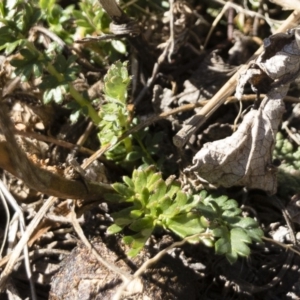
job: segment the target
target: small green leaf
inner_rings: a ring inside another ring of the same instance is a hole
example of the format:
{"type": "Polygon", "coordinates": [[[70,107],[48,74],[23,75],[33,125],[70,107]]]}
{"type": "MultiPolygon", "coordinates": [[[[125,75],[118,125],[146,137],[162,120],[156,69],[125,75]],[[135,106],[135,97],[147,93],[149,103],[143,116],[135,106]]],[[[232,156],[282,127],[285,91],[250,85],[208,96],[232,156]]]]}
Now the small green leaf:
{"type": "Polygon", "coordinates": [[[133,242],[134,238],[131,236],[124,236],[123,238],[123,242],[127,245],[129,245],[133,242]]]}
{"type": "Polygon", "coordinates": [[[233,228],[230,232],[231,238],[231,242],[234,244],[239,244],[240,242],[247,243],[251,243],[251,239],[243,229],[239,228],[233,228]]]}
{"type": "Polygon", "coordinates": [[[132,257],[136,255],[141,251],[149,237],[150,236],[144,236],[140,234],[142,233],[138,233],[136,234],[131,236],[127,236],[123,237],[123,242],[128,245],[130,245],[131,248],[127,253],[128,256],[132,257]]]}
{"type": "Polygon", "coordinates": [[[134,182],[135,186],[135,190],[138,191],[142,191],[143,188],[147,186],[147,177],[144,171],[142,170],[138,170],[136,174],[134,182]]]}
{"type": "Polygon", "coordinates": [[[181,207],[182,209],[182,207],[178,205],[176,201],[174,201],[172,205],[170,205],[167,209],[162,212],[162,215],[166,218],[171,219],[182,212],[181,207]]]}
{"type": "Polygon", "coordinates": [[[127,253],[128,257],[131,257],[132,258],[137,256],[142,249],[143,247],[142,245],[141,247],[135,248],[130,249],[127,253]]]}
{"type": "Polygon", "coordinates": [[[151,175],[150,175],[147,180],[147,186],[150,191],[152,191],[155,187],[161,178],[161,174],[159,173],[155,173],[151,175]]]}
{"type": "Polygon", "coordinates": [[[147,203],[148,205],[149,195],[150,195],[149,190],[145,187],[144,187],[141,192],[139,196],[141,203],[143,207],[146,207],[147,203]]]}
{"type": "Polygon", "coordinates": [[[238,256],[236,252],[229,252],[231,253],[227,253],[226,256],[226,257],[230,264],[232,264],[236,262],[238,258],[238,256]]]}
{"type": "Polygon", "coordinates": [[[213,229],[212,232],[215,237],[218,237],[229,238],[229,234],[228,230],[226,226],[220,226],[218,227],[213,229]]]}
{"type": "Polygon", "coordinates": [[[126,155],[126,156],[125,160],[128,161],[133,162],[138,160],[142,158],[143,155],[144,154],[138,151],[132,151],[130,152],[126,155]]]}
{"type": "Polygon", "coordinates": [[[131,210],[130,213],[130,217],[131,219],[135,219],[139,218],[143,215],[143,211],[141,210],[131,210]]]}
{"type": "Polygon", "coordinates": [[[174,182],[173,181],[170,187],[168,185],[168,189],[166,195],[170,197],[172,200],[173,198],[180,190],[180,185],[178,183],[174,182]]]}
{"type": "Polygon", "coordinates": [[[55,69],[60,73],[64,73],[66,70],[67,66],[67,62],[65,58],[62,54],[58,54],[56,57],[54,64],[55,69]]]}
{"type": "Polygon", "coordinates": [[[150,202],[155,201],[159,201],[166,193],[167,188],[166,183],[162,180],[164,179],[159,179],[161,180],[157,181],[155,188],[155,192],[150,196],[149,201],[150,202]]]}
{"type": "Polygon", "coordinates": [[[258,226],[258,222],[253,219],[249,217],[245,217],[247,218],[240,218],[240,219],[237,223],[233,224],[230,224],[234,227],[240,227],[246,229],[250,229],[259,227],[258,226]]]}
{"type": "Polygon", "coordinates": [[[212,239],[208,238],[201,238],[200,240],[205,246],[210,247],[214,247],[215,243],[216,242],[212,239]]]}
{"type": "Polygon", "coordinates": [[[132,180],[127,176],[123,176],[122,178],[123,180],[127,185],[130,189],[134,190],[134,184],[132,180]]]}
{"type": "Polygon", "coordinates": [[[132,219],[130,215],[132,208],[133,207],[128,207],[130,208],[126,208],[118,212],[114,213],[112,213],[112,217],[114,218],[116,224],[123,227],[127,225],[131,224],[134,219],[132,219]]]}
{"type": "Polygon", "coordinates": [[[231,249],[231,244],[229,238],[219,238],[215,243],[215,250],[216,254],[222,255],[225,254],[230,253],[231,249]]]}
{"type": "Polygon", "coordinates": [[[116,192],[120,194],[124,197],[128,197],[128,201],[130,197],[134,195],[134,192],[127,187],[126,185],[119,183],[114,183],[112,186],[116,192]]]}
{"type": "Polygon", "coordinates": [[[57,78],[51,75],[44,75],[42,81],[39,85],[39,88],[44,89],[53,89],[60,85],[61,84],[57,79],[57,78]]]}
{"type": "Polygon", "coordinates": [[[150,229],[150,231],[152,231],[154,227],[153,218],[149,217],[145,217],[141,219],[138,219],[132,222],[132,224],[128,227],[132,230],[136,232],[141,232],[145,229],[150,229]]]}
{"type": "MultiPolygon", "coordinates": [[[[7,43],[4,45],[6,49],[5,50],[5,54],[8,55],[12,53],[18,46],[22,45],[24,41],[23,39],[18,39],[20,40],[17,40],[11,43],[7,43]]],[[[0,46],[0,50],[2,50],[1,48],[0,46]]]]}
{"type": "Polygon", "coordinates": [[[107,201],[116,202],[121,202],[125,201],[126,198],[123,196],[119,194],[110,194],[108,193],[104,195],[105,199],[109,200],[107,201]]]}
{"type": "Polygon", "coordinates": [[[158,204],[160,209],[160,214],[162,214],[172,205],[172,201],[169,196],[165,195],[167,196],[165,196],[158,200],[158,204]]]}
{"type": "Polygon", "coordinates": [[[197,214],[189,213],[190,214],[186,214],[178,215],[173,218],[168,220],[166,226],[167,228],[171,230],[178,235],[183,238],[187,236],[193,235],[198,233],[202,233],[205,230],[200,221],[200,219],[197,214]]]}
{"type": "Polygon", "coordinates": [[[60,104],[62,102],[63,98],[63,91],[62,86],[58,86],[58,87],[48,90],[49,89],[45,90],[45,91],[43,95],[43,100],[44,104],[47,104],[53,100],[56,102],[54,103],[60,104]]]}
{"type": "Polygon", "coordinates": [[[103,120],[110,122],[113,122],[118,120],[118,116],[115,114],[107,114],[103,116],[103,120]]]}
{"type": "Polygon", "coordinates": [[[118,233],[118,232],[122,231],[123,227],[119,226],[115,224],[112,225],[107,228],[107,232],[109,235],[118,233]]]}
{"type": "Polygon", "coordinates": [[[247,232],[248,236],[254,241],[255,241],[260,243],[262,240],[263,235],[264,237],[264,233],[261,228],[251,228],[249,229],[248,227],[247,232]]]}

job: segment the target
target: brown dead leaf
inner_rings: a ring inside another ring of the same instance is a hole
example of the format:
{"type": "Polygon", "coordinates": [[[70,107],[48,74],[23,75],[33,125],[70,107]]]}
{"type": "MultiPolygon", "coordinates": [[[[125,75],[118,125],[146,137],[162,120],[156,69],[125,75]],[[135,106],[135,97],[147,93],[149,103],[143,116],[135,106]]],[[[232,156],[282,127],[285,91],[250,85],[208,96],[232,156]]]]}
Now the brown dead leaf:
{"type": "Polygon", "coordinates": [[[244,185],[249,188],[255,188],[264,190],[271,194],[275,193],[277,186],[276,171],[272,165],[272,153],[274,146],[274,142],[277,129],[284,111],[284,106],[282,100],[268,101],[266,97],[259,109],[260,110],[253,110],[248,113],[239,127],[231,136],[224,139],[210,143],[206,143],[202,149],[196,154],[193,160],[194,165],[187,171],[194,171],[201,178],[213,184],[226,187],[230,187],[236,185],[244,185]]]}
{"type": "Polygon", "coordinates": [[[299,41],[300,29],[296,28],[289,31],[287,34],[281,33],[274,35],[264,40],[264,44],[265,50],[254,63],[250,64],[248,69],[240,77],[236,92],[236,97],[240,99],[242,97],[245,84],[250,82],[254,91],[259,93],[266,90],[267,95],[262,102],[258,110],[252,110],[245,117],[237,131],[227,138],[210,143],[205,144],[203,148],[196,154],[193,160],[194,165],[187,171],[194,171],[199,177],[213,184],[226,187],[230,187],[236,185],[241,185],[251,189],[255,188],[264,190],[270,194],[276,193],[277,185],[276,167],[272,165],[272,154],[274,147],[277,130],[281,120],[284,109],[283,99],[287,93],[290,83],[298,77],[300,72],[300,43],[299,41]]]}

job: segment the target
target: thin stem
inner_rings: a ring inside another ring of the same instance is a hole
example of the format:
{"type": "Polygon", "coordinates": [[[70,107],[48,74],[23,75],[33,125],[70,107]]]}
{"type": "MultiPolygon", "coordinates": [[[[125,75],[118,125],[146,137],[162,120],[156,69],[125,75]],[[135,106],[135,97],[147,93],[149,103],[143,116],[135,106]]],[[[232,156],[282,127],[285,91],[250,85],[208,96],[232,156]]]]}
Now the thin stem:
{"type": "MultiPolygon", "coordinates": [[[[97,112],[93,107],[90,102],[79,93],[74,87],[70,81],[68,84],[69,90],[71,95],[74,99],[81,107],[81,108],[85,108],[86,107],[88,111],[88,115],[96,126],[100,123],[101,119],[97,112]]],[[[61,83],[61,82],[65,81],[65,79],[64,75],[58,72],[53,65],[49,62],[45,65],[45,69],[61,83]]],[[[41,53],[38,49],[37,50],[33,43],[27,41],[26,46],[33,51],[39,53],[39,59],[43,59],[45,54],[41,53]]]]}

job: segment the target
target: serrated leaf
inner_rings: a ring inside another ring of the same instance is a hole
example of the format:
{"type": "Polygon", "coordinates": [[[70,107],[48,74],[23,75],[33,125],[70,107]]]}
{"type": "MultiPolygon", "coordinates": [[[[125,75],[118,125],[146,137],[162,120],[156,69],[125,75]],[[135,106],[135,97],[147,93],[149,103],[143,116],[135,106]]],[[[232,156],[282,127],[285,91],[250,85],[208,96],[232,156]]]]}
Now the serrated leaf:
{"type": "MultiPolygon", "coordinates": [[[[234,217],[240,215],[241,211],[241,209],[239,208],[232,208],[230,209],[224,210],[222,214],[223,217],[234,217]]],[[[223,209],[225,209],[224,206],[223,209]]]]}
{"type": "Polygon", "coordinates": [[[44,75],[42,81],[39,85],[39,88],[44,89],[53,89],[60,85],[61,84],[57,79],[57,78],[51,75],[44,75]]]}
{"type": "Polygon", "coordinates": [[[61,103],[63,99],[63,95],[62,90],[60,86],[57,87],[49,90],[45,90],[44,94],[43,95],[43,101],[46,105],[47,104],[53,100],[58,104],[62,104],[61,103]]]}
{"type": "Polygon", "coordinates": [[[202,201],[207,197],[207,193],[208,194],[206,190],[202,190],[199,195],[201,201],[202,201]]]}
{"type": "Polygon", "coordinates": [[[215,250],[216,254],[217,254],[221,255],[226,254],[231,252],[231,245],[229,237],[228,238],[224,237],[219,239],[215,242],[215,250]]]}
{"type": "Polygon", "coordinates": [[[123,102],[124,103],[127,97],[127,89],[128,85],[130,82],[130,78],[127,71],[127,62],[122,63],[118,61],[113,65],[111,66],[104,78],[104,89],[105,95],[114,99],[116,99],[123,102]]]}
{"type": "Polygon", "coordinates": [[[250,238],[247,234],[246,231],[240,228],[234,228],[230,230],[231,239],[232,243],[236,243],[237,244],[242,241],[242,242],[247,243],[251,243],[251,239],[250,238]]]}
{"type": "Polygon", "coordinates": [[[178,192],[176,198],[170,206],[165,209],[162,213],[165,216],[169,218],[172,218],[179,214],[183,212],[187,212],[185,213],[189,212],[185,210],[185,205],[188,199],[188,198],[185,193],[181,192],[178,192]]]}
{"type": "Polygon", "coordinates": [[[60,73],[65,73],[67,66],[67,62],[65,58],[62,54],[58,54],[56,57],[54,64],[55,69],[60,73]]]}
{"type": "Polygon", "coordinates": [[[258,227],[258,223],[254,219],[249,217],[244,217],[246,218],[240,218],[239,221],[233,224],[230,224],[234,227],[240,227],[246,229],[256,228],[258,227]]]}
{"type": "Polygon", "coordinates": [[[231,253],[227,253],[226,256],[226,257],[230,264],[232,264],[236,262],[238,258],[238,256],[236,252],[229,252],[231,253]]]}
{"type": "Polygon", "coordinates": [[[202,203],[198,203],[197,208],[201,213],[204,216],[208,219],[212,219],[212,220],[217,218],[218,216],[214,209],[210,206],[204,205],[202,203]]]}
{"type": "Polygon", "coordinates": [[[229,234],[228,230],[226,226],[220,226],[216,228],[215,228],[212,230],[213,236],[218,237],[228,238],[229,240],[229,234]]]}
{"type": "MultiPolygon", "coordinates": [[[[6,46],[15,41],[15,36],[9,26],[4,26],[0,28],[0,46],[6,45],[6,46]]],[[[1,19],[1,23],[3,23],[3,19],[1,19]]]]}
{"type": "Polygon", "coordinates": [[[264,233],[261,228],[250,228],[252,229],[247,229],[247,233],[248,235],[253,241],[260,242],[262,241],[262,237],[264,236],[264,233]]]}
{"type": "Polygon", "coordinates": [[[250,253],[250,249],[247,244],[247,243],[251,243],[251,238],[247,235],[243,229],[237,228],[235,228],[230,231],[231,252],[231,254],[234,254],[235,253],[241,256],[247,257],[250,253]]]}
{"type": "MultiPolygon", "coordinates": [[[[5,48],[5,54],[8,55],[12,53],[17,47],[21,45],[24,41],[23,39],[18,39],[20,40],[17,40],[11,43],[7,43],[3,46],[5,47],[0,47],[0,50],[2,50],[2,48],[5,48]]],[[[0,40],[0,44],[1,46],[1,42],[0,40]]]]}
{"type": "Polygon", "coordinates": [[[200,221],[200,219],[197,214],[195,214],[191,213],[187,214],[178,215],[173,218],[168,220],[166,227],[175,233],[179,236],[183,238],[187,236],[193,235],[198,233],[202,233],[205,230],[200,221]]]}
{"type": "Polygon", "coordinates": [[[228,197],[226,196],[221,196],[217,198],[213,198],[213,199],[221,208],[224,204],[225,205],[226,202],[228,202],[228,197]]]}

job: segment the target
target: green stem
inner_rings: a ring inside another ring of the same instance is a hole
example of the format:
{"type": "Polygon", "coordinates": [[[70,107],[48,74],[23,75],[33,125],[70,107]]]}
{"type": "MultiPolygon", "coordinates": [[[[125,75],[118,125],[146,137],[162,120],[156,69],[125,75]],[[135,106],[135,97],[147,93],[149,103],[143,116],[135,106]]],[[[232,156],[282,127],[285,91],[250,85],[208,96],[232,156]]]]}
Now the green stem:
{"type": "MultiPolygon", "coordinates": [[[[82,108],[87,108],[89,116],[95,125],[99,125],[101,119],[97,112],[93,107],[90,102],[79,93],[70,82],[68,84],[70,93],[71,95],[74,99],[81,107],[82,108]]],[[[60,82],[62,82],[65,80],[64,75],[58,72],[50,62],[48,62],[45,66],[46,70],[60,82]]],[[[42,59],[44,58],[44,54],[37,50],[33,43],[27,42],[29,43],[26,43],[28,48],[39,53],[39,58],[42,59]]]]}
{"type": "Polygon", "coordinates": [[[81,107],[87,107],[89,116],[94,123],[94,124],[98,126],[101,121],[101,119],[97,112],[93,107],[88,100],[83,97],[74,87],[71,83],[68,83],[70,91],[70,93],[72,96],[81,107]]]}
{"type": "Polygon", "coordinates": [[[138,143],[142,150],[145,154],[145,155],[152,163],[157,169],[157,165],[156,163],[153,159],[152,157],[147,150],[144,145],[140,138],[139,139],[138,135],[134,135],[134,137],[138,143]]]}

